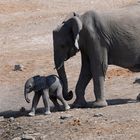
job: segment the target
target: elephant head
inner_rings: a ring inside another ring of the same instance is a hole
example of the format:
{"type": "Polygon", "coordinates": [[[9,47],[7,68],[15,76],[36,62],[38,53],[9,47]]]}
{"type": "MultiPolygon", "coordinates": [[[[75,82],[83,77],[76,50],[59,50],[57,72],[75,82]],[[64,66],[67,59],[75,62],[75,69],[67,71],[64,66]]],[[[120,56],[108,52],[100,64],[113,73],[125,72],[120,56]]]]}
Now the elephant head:
{"type": "Polygon", "coordinates": [[[25,84],[24,91],[25,100],[29,103],[30,103],[30,99],[28,98],[28,94],[33,91],[37,92],[44,89],[48,88],[46,82],[46,77],[37,75],[37,76],[32,77],[27,80],[25,84]]]}
{"type": "Polygon", "coordinates": [[[73,15],[65,20],[62,24],[57,27],[53,32],[53,37],[54,53],[54,57],[55,67],[59,76],[61,81],[62,81],[63,87],[63,96],[65,100],[71,100],[73,96],[73,95],[72,91],[68,92],[68,86],[67,77],[65,72],[64,61],[68,60],[68,59],[76,54],[79,50],[78,39],[79,41],[79,34],[82,28],[82,23],[79,17],[74,12],[73,15]]]}

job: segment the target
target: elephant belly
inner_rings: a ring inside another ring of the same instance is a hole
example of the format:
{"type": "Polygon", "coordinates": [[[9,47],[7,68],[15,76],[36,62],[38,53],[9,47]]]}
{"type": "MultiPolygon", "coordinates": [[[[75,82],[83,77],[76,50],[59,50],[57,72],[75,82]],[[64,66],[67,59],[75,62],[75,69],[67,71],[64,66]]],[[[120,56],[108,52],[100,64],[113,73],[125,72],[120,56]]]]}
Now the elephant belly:
{"type": "Polygon", "coordinates": [[[140,72],[140,64],[137,64],[132,67],[128,68],[130,70],[134,72],[140,72]]]}
{"type": "Polygon", "coordinates": [[[116,50],[115,51],[115,52],[108,55],[108,63],[114,65],[120,66],[121,67],[135,70],[138,69],[136,70],[140,69],[140,56],[139,51],[137,52],[132,52],[134,51],[129,52],[118,50],[120,51],[116,50]]]}
{"type": "MultiPolygon", "coordinates": [[[[118,16],[114,18],[113,14],[110,20],[108,18],[107,27],[106,34],[109,35],[109,50],[108,54],[109,60],[108,60],[110,64],[112,64],[126,68],[134,67],[138,67],[139,66],[136,66],[140,64],[140,25],[139,27],[140,20],[140,16],[137,14],[132,12],[134,15],[135,16],[128,16],[132,13],[130,12],[129,14],[127,13],[121,15],[123,16],[118,15],[118,16]]],[[[140,12],[140,11],[138,12],[139,14],[140,12]]]]}

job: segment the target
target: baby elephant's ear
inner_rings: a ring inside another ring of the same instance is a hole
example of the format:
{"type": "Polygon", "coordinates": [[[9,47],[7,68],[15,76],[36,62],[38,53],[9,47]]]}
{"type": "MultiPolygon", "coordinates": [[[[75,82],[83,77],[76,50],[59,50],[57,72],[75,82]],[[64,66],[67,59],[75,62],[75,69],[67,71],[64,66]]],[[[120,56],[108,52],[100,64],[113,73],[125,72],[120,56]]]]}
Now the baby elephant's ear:
{"type": "Polygon", "coordinates": [[[44,76],[38,76],[34,78],[35,84],[34,90],[37,91],[42,90],[48,88],[47,85],[46,81],[46,77],[44,76]]]}

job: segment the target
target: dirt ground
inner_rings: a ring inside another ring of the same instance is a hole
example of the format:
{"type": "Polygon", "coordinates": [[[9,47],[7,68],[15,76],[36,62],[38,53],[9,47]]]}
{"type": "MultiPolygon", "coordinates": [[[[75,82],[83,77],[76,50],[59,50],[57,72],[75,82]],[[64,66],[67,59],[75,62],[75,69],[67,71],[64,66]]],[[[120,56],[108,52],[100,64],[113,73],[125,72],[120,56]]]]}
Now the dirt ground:
{"type": "MultiPolygon", "coordinates": [[[[31,104],[27,104],[24,99],[23,92],[24,82],[30,77],[37,74],[42,75],[57,74],[54,69],[53,56],[52,31],[58,24],[62,22],[69,13],[74,11],[80,14],[88,10],[108,10],[120,8],[126,6],[133,5],[138,2],[135,0],[105,0],[101,2],[101,0],[48,0],[0,0],[0,140],[18,140],[23,139],[50,140],[119,140],[117,139],[123,140],[127,139],[132,140],[140,140],[140,103],[136,102],[136,97],[140,91],[140,85],[136,84],[133,84],[136,78],[140,78],[139,73],[134,73],[116,66],[109,66],[107,74],[105,86],[106,92],[106,96],[109,106],[104,108],[99,109],[91,108],[91,105],[94,100],[92,81],[88,86],[86,92],[86,99],[89,105],[89,108],[81,109],[71,109],[65,112],[63,110],[58,112],[54,110],[52,104],[52,114],[47,116],[43,115],[43,105],[41,100],[35,117],[28,117],[27,114],[30,110],[31,104]],[[14,66],[18,64],[22,65],[22,71],[14,71],[14,66]],[[26,110],[21,109],[22,107],[26,110]]],[[[74,91],[80,68],[80,53],[66,62],[66,67],[69,83],[69,88],[74,91]]],[[[74,99],[68,103],[73,104],[74,99]]],[[[32,98],[32,93],[29,98],[32,98]]]]}

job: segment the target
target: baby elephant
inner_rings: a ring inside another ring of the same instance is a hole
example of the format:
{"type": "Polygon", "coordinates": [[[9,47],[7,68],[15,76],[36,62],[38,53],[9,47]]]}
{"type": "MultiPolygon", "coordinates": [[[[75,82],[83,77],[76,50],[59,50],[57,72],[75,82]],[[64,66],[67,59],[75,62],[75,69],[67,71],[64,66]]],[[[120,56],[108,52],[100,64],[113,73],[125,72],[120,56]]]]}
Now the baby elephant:
{"type": "Polygon", "coordinates": [[[30,116],[34,116],[35,115],[35,111],[40,98],[42,95],[44,105],[45,107],[45,114],[47,115],[51,113],[50,111],[49,98],[50,98],[52,102],[53,102],[56,107],[59,107],[59,102],[58,104],[57,99],[61,101],[64,106],[65,110],[71,109],[70,108],[70,107],[64,99],[63,96],[62,85],[60,80],[58,76],[54,75],[50,75],[46,77],[44,76],[40,76],[38,75],[30,78],[26,81],[24,90],[25,100],[29,103],[30,103],[30,99],[28,97],[28,93],[32,92],[33,90],[35,93],[33,98],[31,112],[29,114],[30,116]]]}

